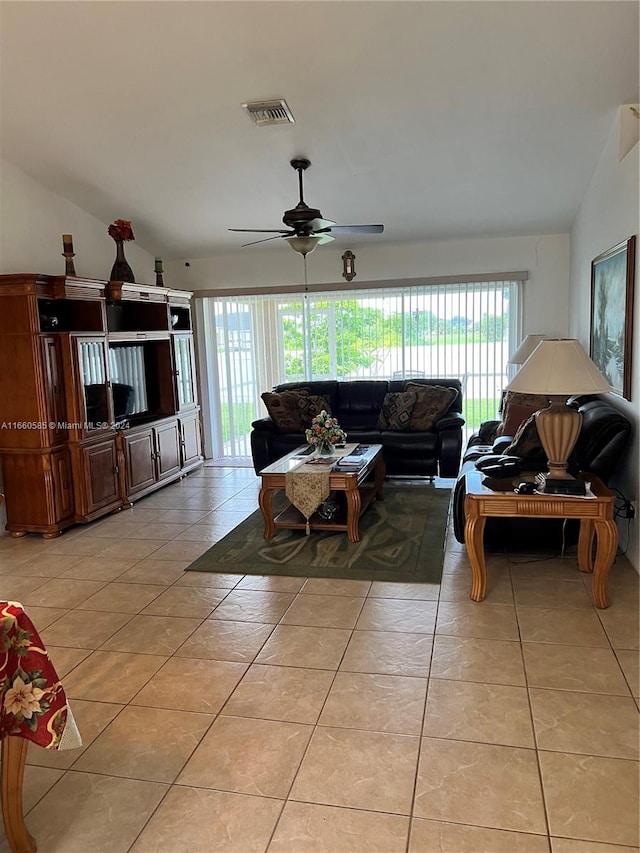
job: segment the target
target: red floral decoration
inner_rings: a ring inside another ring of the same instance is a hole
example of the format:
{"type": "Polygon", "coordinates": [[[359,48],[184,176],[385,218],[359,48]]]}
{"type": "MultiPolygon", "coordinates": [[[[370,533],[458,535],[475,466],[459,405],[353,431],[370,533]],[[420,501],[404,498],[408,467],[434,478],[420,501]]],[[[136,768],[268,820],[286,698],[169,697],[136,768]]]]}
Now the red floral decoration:
{"type": "Polygon", "coordinates": [[[108,234],[116,241],[133,241],[135,238],[133,233],[131,220],[117,219],[108,227],[108,234]]]}

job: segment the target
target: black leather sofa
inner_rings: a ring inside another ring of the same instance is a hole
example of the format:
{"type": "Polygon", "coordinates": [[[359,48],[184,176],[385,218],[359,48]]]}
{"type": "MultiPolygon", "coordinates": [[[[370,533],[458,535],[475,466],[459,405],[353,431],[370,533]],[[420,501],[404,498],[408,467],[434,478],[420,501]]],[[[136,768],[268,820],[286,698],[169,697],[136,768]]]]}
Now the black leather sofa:
{"type": "MultiPolygon", "coordinates": [[[[462,428],[465,422],[462,416],[462,391],[460,379],[455,378],[388,380],[319,381],[288,383],[275,386],[274,392],[308,389],[310,394],[324,396],[329,400],[332,414],[347,433],[347,441],[365,444],[382,444],[387,474],[453,478],[458,474],[462,445],[462,428]],[[404,391],[409,382],[424,385],[436,385],[455,388],[458,393],[449,410],[435,424],[431,431],[409,431],[380,430],[377,424],[386,394],[404,391]]],[[[265,417],[252,422],[251,443],[253,463],[256,473],[305,442],[303,432],[285,433],[278,431],[271,417],[265,417]]]]}
{"type": "MultiPolygon", "coordinates": [[[[603,397],[591,396],[571,397],[568,403],[578,409],[583,417],[581,431],[569,461],[569,473],[585,472],[594,474],[607,485],[617,465],[623,462],[625,449],[631,435],[631,422],[603,397]]],[[[484,537],[485,549],[489,551],[558,549],[563,546],[577,542],[578,522],[570,521],[565,525],[562,519],[487,518],[484,537]]],[[[465,452],[454,492],[453,507],[454,535],[459,542],[464,543],[464,523],[465,474],[474,468],[480,453],[477,448],[485,445],[500,421],[484,422],[479,431],[470,438],[465,452]]],[[[523,471],[533,472],[546,470],[546,458],[543,451],[523,459],[523,471]]],[[[503,453],[513,437],[502,436],[492,444],[491,453],[503,453]]]]}

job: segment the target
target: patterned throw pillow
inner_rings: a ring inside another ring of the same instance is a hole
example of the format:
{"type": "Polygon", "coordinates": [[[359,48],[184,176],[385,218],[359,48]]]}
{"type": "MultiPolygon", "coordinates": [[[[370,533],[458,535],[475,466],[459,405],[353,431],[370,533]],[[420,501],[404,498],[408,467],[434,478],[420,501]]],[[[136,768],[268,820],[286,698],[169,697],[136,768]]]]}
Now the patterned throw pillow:
{"type": "Polygon", "coordinates": [[[331,415],[331,409],[330,402],[326,397],[318,395],[310,395],[306,392],[298,397],[298,406],[301,416],[302,428],[306,428],[310,426],[313,418],[322,411],[324,410],[331,415]]]}
{"type": "Polygon", "coordinates": [[[508,391],[504,399],[502,417],[503,423],[497,430],[496,435],[515,436],[520,426],[533,414],[541,409],[547,408],[549,404],[549,396],[508,391]]]}
{"type": "Polygon", "coordinates": [[[412,411],[416,402],[416,394],[413,392],[405,391],[396,393],[387,393],[384,398],[377,424],[378,429],[386,429],[396,431],[403,431],[408,428],[412,411]]]}
{"type": "Polygon", "coordinates": [[[299,400],[304,398],[307,392],[302,390],[295,391],[273,392],[264,392],[261,396],[270,416],[279,432],[286,433],[302,431],[303,426],[299,400]]]}
{"type": "Polygon", "coordinates": [[[450,410],[451,406],[458,396],[458,391],[454,388],[436,385],[422,385],[415,383],[408,383],[407,388],[416,395],[416,403],[412,412],[409,427],[410,431],[427,431],[433,428],[436,421],[450,410]]]}
{"type": "Polygon", "coordinates": [[[544,453],[537,429],[535,415],[532,414],[527,420],[522,423],[517,431],[511,444],[502,451],[505,455],[517,456],[523,459],[526,459],[540,453],[544,453]]]}

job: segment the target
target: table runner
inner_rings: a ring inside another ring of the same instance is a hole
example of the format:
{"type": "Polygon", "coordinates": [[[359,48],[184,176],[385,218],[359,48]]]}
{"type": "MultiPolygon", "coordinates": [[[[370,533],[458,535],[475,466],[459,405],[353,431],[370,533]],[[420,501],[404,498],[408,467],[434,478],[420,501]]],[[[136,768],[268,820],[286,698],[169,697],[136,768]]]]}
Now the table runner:
{"type": "Polygon", "coordinates": [[[358,443],[350,443],[341,448],[336,448],[333,456],[327,458],[317,457],[310,460],[304,460],[295,468],[285,475],[285,492],[288,499],[302,514],[306,521],[306,534],[310,535],[310,528],[309,519],[324,500],[330,496],[330,474],[338,459],[350,454],[356,449],[358,443]]]}
{"type": "Polygon", "coordinates": [[[0,602],[0,739],[10,735],[25,738],[46,749],[66,749],[75,748],[83,744],[59,678],[38,633],[19,602],[0,602]]]}

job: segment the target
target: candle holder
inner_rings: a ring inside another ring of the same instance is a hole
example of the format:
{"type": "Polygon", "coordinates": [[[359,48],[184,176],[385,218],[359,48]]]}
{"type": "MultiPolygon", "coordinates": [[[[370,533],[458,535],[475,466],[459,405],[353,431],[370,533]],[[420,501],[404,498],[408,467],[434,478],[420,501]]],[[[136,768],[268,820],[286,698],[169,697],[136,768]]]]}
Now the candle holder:
{"type": "Polygon", "coordinates": [[[63,251],[62,255],[65,259],[65,275],[68,276],[76,277],[76,273],[73,259],[75,256],[73,249],[73,242],[72,235],[62,235],[63,245],[63,251]]]}
{"type": "Polygon", "coordinates": [[[155,259],[156,286],[164,287],[163,274],[163,263],[160,257],[156,256],[155,259]]]}

